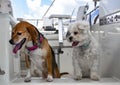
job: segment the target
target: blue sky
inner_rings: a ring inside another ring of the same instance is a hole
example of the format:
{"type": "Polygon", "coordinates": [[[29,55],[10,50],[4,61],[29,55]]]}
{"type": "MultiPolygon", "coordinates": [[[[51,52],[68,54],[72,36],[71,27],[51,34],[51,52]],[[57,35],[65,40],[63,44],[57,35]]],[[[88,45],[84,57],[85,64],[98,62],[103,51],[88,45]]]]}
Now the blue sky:
{"type": "MultiPolygon", "coordinates": [[[[13,10],[14,12],[13,13],[15,17],[23,17],[24,14],[29,14],[30,9],[28,8],[27,3],[26,1],[28,0],[11,0],[12,2],[13,10]]],[[[50,5],[52,1],[50,0],[41,0],[41,2],[40,6],[46,5],[50,5]]],[[[33,1],[34,1],[35,0],[33,0],[33,1]]]]}
{"type": "Polygon", "coordinates": [[[19,16],[23,17],[21,16],[25,13],[28,13],[28,9],[29,10],[26,3],[26,0],[11,0],[12,2],[13,9],[13,13],[15,17],[19,16]]]}
{"type": "MultiPolygon", "coordinates": [[[[42,18],[42,17],[46,11],[48,7],[49,7],[53,0],[11,0],[13,8],[13,13],[15,18],[35,18],[39,19],[42,18]]],[[[56,0],[55,2],[45,17],[48,17],[52,14],[71,14],[73,9],[75,8],[76,10],[75,12],[77,12],[77,9],[79,6],[84,5],[87,3],[91,6],[92,6],[92,8],[89,9],[92,9],[93,7],[92,4],[93,6],[92,0],[56,0]]],[[[73,13],[75,14],[77,13],[73,13]]]]}

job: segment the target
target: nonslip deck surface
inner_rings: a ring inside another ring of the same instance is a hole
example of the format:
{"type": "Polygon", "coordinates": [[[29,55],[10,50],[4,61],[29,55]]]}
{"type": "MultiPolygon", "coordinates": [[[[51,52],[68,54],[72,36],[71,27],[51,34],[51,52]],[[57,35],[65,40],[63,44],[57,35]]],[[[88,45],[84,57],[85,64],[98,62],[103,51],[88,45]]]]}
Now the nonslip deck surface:
{"type": "Polygon", "coordinates": [[[53,82],[47,82],[44,80],[40,78],[32,78],[31,82],[26,82],[28,83],[24,82],[24,78],[19,78],[17,79],[12,82],[8,83],[1,81],[0,80],[0,85],[44,85],[42,84],[47,85],[62,85],[60,84],[65,85],[120,85],[120,80],[119,80],[116,78],[101,78],[100,81],[95,81],[85,78],[81,80],[79,80],[77,81],[71,78],[66,78],[56,79],[55,78],[53,82]]]}

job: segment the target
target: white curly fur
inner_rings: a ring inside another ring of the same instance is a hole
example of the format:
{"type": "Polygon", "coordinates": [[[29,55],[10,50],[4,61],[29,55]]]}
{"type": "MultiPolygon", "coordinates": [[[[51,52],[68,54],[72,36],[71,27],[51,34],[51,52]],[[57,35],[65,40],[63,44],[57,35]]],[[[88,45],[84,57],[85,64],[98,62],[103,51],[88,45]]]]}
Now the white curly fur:
{"type": "Polygon", "coordinates": [[[98,58],[99,54],[97,48],[98,50],[98,44],[91,34],[90,31],[90,27],[88,22],[86,21],[80,21],[78,22],[77,22],[70,24],[69,28],[68,26],[68,31],[66,35],[67,40],[72,43],[74,44],[72,44],[73,46],[73,55],[72,60],[73,58],[74,75],[74,79],[79,80],[83,78],[81,77],[89,77],[94,80],[99,80],[100,78],[99,73],[98,75],[99,60],[98,58]],[[78,42],[77,43],[77,44],[74,43],[78,42]]]}

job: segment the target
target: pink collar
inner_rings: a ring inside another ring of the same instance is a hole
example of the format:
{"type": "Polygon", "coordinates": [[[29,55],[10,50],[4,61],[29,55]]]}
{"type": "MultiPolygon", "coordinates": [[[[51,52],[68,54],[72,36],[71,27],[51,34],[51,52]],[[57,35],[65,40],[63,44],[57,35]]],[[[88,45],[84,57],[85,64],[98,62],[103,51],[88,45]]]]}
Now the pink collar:
{"type": "MultiPolygon", "coordinates": [[[[27,47],[26,46],[27,50],[32,51],[38,48],[38,45],[35,45],[31,47],[27,47]]],[[[42,43],[43,39],[42,35],[40,35],[40,38],[39,43],[42,43]]]]}

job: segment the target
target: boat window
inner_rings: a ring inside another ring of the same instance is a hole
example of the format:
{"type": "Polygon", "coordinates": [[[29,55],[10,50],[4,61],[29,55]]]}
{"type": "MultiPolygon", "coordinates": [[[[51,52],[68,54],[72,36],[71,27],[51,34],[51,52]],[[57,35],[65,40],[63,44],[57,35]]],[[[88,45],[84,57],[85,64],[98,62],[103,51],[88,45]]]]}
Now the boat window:
{"type": "Polygon", "coordinates": [[[90,23],[91,26],[95,24],[98,24],[99,22],[99,7],[96,7],[96,8],[92,10],[92,11],[87,14],[87,19],[90,23]]]}

